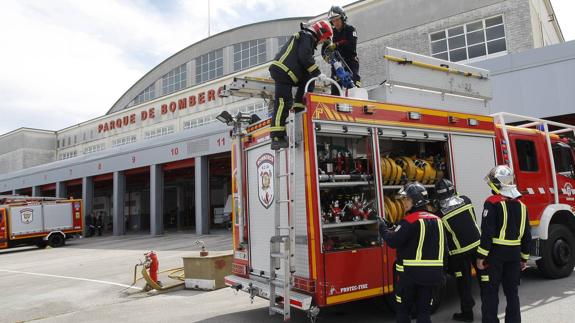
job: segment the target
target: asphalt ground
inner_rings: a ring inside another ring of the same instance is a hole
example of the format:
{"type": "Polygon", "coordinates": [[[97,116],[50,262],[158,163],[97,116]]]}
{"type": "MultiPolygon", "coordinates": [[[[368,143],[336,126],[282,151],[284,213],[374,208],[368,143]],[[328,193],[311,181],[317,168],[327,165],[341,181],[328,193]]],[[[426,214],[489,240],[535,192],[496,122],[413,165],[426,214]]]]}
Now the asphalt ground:
{"type": "MultiPolygon", "coordinates": [[[[228,288],[210,292],[202,292],[178,288],[167,293],[145,292],[141,290],[143,282],[131,287],[134,267],[148,250],[157,250],[160,261],[160,270],[182,266],[182,257],[200,249],[194,242],[199,239],[205,242],[209,250],[230,250],[231,242],[229,231],[221,231],[211,235],[199,236],[192,234],[170,234],[160,237],[140,236],[102,237],[72,240],[63,248],[41,250],[34,247],[12,249],[0,251],[0,322],[215,322],[283,322],[279,316],[269,317],[266,300],[255,299],[253,304],[245,293],[237,293],[228,288]]],[[[573,322],[575,314],[575,276],[558,280],[548,280],[542,277],[536,269],[530,267],[523,275],[520,291],[523,322],[573,322]]],[[[394,321],[394,315],[386,306],[382,299],[378,298],[321,309],[318,322],[371,322],[394,321]]],[[[454,284],[451,280],[440,309],[432,316],[433,322],[450,322],[452,314],[460,309],[454,284]]],[[[480,304],[477,285],[473,285],[473,289],[477,305],[475,309],[476,321],[480,322],[480,304]]],[[[305,313],[293,311],[292,322],[309,322],[305,313]]],[[[504,295],[500,293],[500,314],[505,312],[504,295]]],[[[161,276],[162,280],[166,282],[168,278],[161,276]]]]}

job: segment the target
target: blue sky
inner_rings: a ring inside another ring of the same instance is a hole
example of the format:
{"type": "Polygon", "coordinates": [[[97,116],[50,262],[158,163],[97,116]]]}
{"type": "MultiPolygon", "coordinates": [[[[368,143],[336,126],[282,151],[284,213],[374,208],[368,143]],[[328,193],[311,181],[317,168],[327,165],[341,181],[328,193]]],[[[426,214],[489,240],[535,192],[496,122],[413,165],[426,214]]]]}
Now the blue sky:
{"type": "MultiPolygon", "coordinates": [[[[166,58],[185,47],[206,37],[208,31],[207,0],[91,0],[1,0],[0,5],[0,112],[0,134],[22,127],[29,127],[56,130],[103,115],[124,92],[148,71],[166,58]]],[[[355,1],[300,0],[211,0],[211,34],[258,21],[297,16],[312,16],[327,11],[332,4],[344,5],[355,1]]],[[[566,39],[575,39],[575,0],[552,0],[566,39]]]]}

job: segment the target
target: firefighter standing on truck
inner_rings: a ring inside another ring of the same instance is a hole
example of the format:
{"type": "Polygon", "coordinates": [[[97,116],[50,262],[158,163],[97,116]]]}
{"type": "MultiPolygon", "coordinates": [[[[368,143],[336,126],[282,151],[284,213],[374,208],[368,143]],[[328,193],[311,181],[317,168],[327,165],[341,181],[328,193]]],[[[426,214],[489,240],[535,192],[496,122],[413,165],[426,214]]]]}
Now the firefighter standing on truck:
{"type": "Polygon", "coordinates": [[[435,184],[436,198],[436,207],[446,230],[449,252],[448,266],[449,272],[455,276],[459,295],[461,312],[453,314],[453,319],[457,321],[472,322],[474,317],[473,312],[474,302],[471,291],[471,281],[472,277],[471,266],[475,266],[476,260],[476,251],[477,247],[480,243],[480,231],[477,225],[473,206],[471,201],[468,197],[456,194],[455,188],[451,181],[445,179],[441,179],[435,184]]]}
{"type": "Polygon", "coordinates": [[[521,271],[525,269],[529,254],[531,238],[531,231],[526,206],[518,199],[521,195],[514,184],[514,175],[512,170],[507,166],[500,165],[493,168],[485,178],[485,180],[492,190],[492,195],[485,201],[482,216],[481,232],[482,232],[480,245],[477,250],[477,266],[480,270],[482,309],[482,323],[499,322],[498,316],[498,300],[499,285],[502,284],[507,303],[505,314],[505,323],[521,322],[520,304],[518,293],[521,271]]]}
{"type": "MultiPolygon", "coordinates": [[[[270,136],[272,140],[271,149],[276,150],[288,147],[285,125],[289,111],[292,107],[296,110],[304,110],[303,98],[305,87],[310,78],[321,76],[320,79],[326,79],[325,75],[321,74],[319,67],[315,62],[314,55],[316,48],[318,44],[330,39],[333,33],[331,26],[325,21],[321,20],[314,23],[310,26],[301,24],[301,30],[290,38],[277,54],[269,69],[271,76],[275,82],[275,102],[270,131],[270,136]],[[294,103],[292,92],[293,86],[297,86],[297,90],[294,103]]],[[[309,91],[313,91],[314,85],[312,81],[308,89],[309,91]]]]}
{"type": "MultiPolygon", "coordinates": [[[[333,28],[333,41],[329,43],[325,43],[322,47],[322,55],[327,61],[330,52],[337,50],[340,54],[352,73],[353,82],[355,86],[360,87],[361,85],[361,79],[359,75],[359,60],[357,54],[357,33],[355,28],[347,23],[347,16],[342,8],[338,6],[332,6],[328,14],[328,18],[333,28]]],[[[331,91],[331,95],[339,95],[337,88],[332,84],[331,91]]],[[[336,73],[332,65],[331,77],[337,80],[336,73]]],[[[342,86],[341,81],[338,81],[342,86]]]]}
{"type": "Polygon", "coordinates": [[[433,289],[441,284],[443,278],[444,266],[448,251],[442,221],[436,216],[427,211],[428,199],[428,193],[424,186],[417,182],[409,182],[399,192],[396,198],[400,199],[407,211],[405,216],[397,227],[389,229],[385,222],[381,223],[379,229],[384,240],[392,248],[397,249],[397,261],[395,267],[399,278],[397,283],[396,294],[397,310],[396,319],[398,323],[411,322],[411,309],[415,303],[417,314],[417,323],[431,322],[430,317],[433,289]]]}

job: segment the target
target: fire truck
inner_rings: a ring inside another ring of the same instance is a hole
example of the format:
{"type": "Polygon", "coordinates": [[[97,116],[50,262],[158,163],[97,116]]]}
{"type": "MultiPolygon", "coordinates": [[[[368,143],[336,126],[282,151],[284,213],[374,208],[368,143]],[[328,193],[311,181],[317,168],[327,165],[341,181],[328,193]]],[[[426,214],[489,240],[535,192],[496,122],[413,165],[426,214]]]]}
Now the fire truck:
{"type": "MultiPolygon", "coordinates": [[[[492,193],[482,179],[495,164],[507,164],[515,170],[519,189],[528,208],[534,239],[531,258],[546,276],[556,278],[570,275],[575,264],[574,167],[573,141],[559,136],[575,134],[575,127],[563,124],[505,113],[490,115],[491,84],[488,71],[386,47],[383,61],[385,82],[365,93],[348,91],[347,96],[334,96],[323,93],[307,93],[305,97],[306,110],[299,113],[291,112],[288,119],[289,149],[270,151],[269,120],[254,122],[254,118],[238,113],[236,117],[224,112],[219,119],[232,126],[233,236],[234,258],[231,275],[226,277],[226,284],[235,289],[269,300],[269,314],[281,314],[287,322],[292,308],[306,311],[314,321],[320,308],[362,299],[393,295],[396,274],[394,270],[395,251],[383,243],[378,231],[378,217],[396,225],[407,210],[392,196],[407,181],[420,181],[433,194],[434,183],[441,178],[448,178],[455,184],[458,192],[470,196],[479,215],[484,201],[492,193]]],[[[273,99],[273,82],[264,79],[235,79],[223,92],[229,95],[273,99]]],[[[442,292],[436,292],[434,304],[439,304],[442,292]]]]}
{"type": "Polygon", "coordinates": [[[15,196],[0,196],[0,249],[9,248],[24,245],[35,245],[40,248],[51,247],[60,247],[65,245],[66,239],[81,235],[83,231],[82,206],[82,200],[76,199],[64,199],[41,197],[15,196]]]}

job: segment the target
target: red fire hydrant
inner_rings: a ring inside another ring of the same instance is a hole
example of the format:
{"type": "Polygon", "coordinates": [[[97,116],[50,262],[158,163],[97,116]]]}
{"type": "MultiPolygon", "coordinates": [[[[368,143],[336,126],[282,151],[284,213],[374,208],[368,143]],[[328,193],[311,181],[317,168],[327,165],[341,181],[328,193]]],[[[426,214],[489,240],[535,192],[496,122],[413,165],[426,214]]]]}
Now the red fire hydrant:
{"type": "Polygon", "coordinates": [[[150,278],[155,282],[158,282],[158,273],[159,263],[157,255],[154,251],[151,251],[145,254],[146,259],[145,266],[148,269],[150,278]]]}

